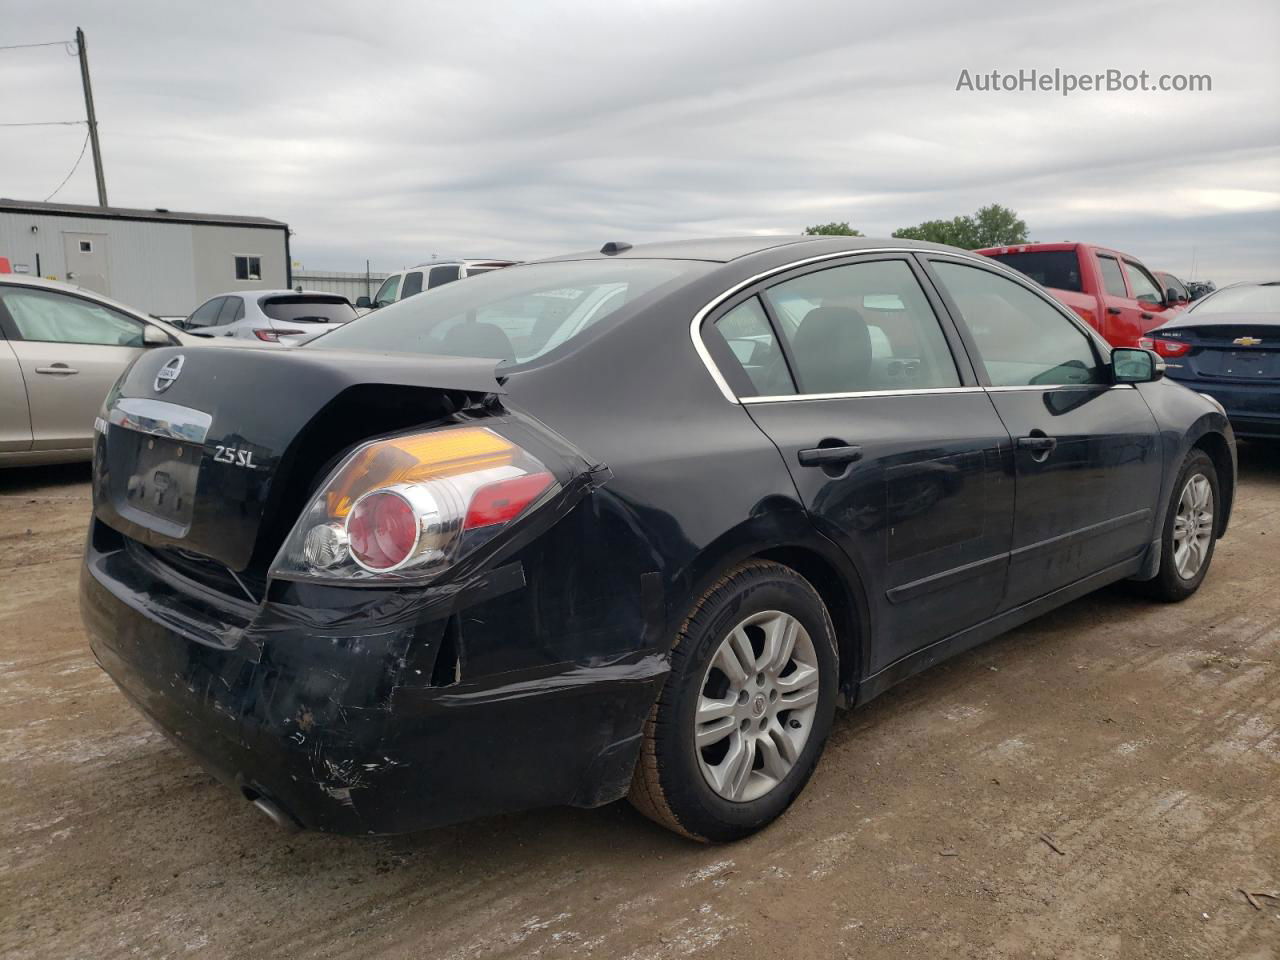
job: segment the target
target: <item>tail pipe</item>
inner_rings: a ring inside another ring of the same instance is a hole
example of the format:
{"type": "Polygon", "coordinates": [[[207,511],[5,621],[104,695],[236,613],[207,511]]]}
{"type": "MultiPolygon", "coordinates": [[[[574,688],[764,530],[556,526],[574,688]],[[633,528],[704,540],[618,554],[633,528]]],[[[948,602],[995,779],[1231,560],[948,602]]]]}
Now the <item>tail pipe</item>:
{"type": "Polygon", "coordinates": [[[295,833],[301,830],[301,824],[279,804],[273,800],[255,791],[244,789],[244,794],[251,804],[269,818],[278,827],[288,833],[295,833]]]}

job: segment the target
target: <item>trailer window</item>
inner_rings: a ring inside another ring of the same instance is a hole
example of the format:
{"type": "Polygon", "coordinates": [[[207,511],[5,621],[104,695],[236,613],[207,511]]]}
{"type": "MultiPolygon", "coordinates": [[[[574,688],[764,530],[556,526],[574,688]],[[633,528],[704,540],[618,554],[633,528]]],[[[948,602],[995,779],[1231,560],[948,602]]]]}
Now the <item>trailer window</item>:
{"type": "Polygon", "coordinates": [[[236,255],[234,259],[235,265],[235,279],[242,281],[261,281],[261,260],[260,256],[244,255],[236,255]]]}

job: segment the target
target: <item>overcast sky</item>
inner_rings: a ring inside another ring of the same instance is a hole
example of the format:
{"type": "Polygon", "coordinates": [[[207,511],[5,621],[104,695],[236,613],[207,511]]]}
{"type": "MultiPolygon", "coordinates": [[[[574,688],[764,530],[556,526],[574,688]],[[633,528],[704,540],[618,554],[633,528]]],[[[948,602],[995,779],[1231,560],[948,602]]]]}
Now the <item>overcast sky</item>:
{"type": "MultiPolygon", "coordinates": [[[[752,233],[795,233],[812,223],[844,219],[869,235],[999,202],[1016,208],[1038,240],[1082,240],[1117,246],[1161,269],[1221,281],[1280,275],[1280,9],[1275,0],[1009,3],[672,0],[361,3],[0,2],[0,45],[71,38],[78,24],[86,30],[110,201],[116,205],[269,216],[292,225],[294,258],[310,269],[394,268],[440,254],[526,258],[628,240],[752,233]],[[1032,68],[1088,73],[1109,69],[1212,75],[1211,93],[957,93],[959,74],[1032,68]]],[[[84,118],[76,60],[58,46],[0,52],[0,123],[84,118]]],[[[0,127],[0,197],[44,200],[70,170],[84,142],[84,127],[0,127]]],[[[88,154],[56,199],[85,204],[97,200],[88,154]]]]}

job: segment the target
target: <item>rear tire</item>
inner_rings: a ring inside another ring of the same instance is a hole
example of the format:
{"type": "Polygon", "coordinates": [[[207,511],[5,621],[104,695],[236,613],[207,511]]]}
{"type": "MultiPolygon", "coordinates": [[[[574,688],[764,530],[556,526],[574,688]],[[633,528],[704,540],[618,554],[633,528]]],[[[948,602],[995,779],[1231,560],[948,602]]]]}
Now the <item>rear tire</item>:
{"type": "Polygon", "coordinates": [[[1208,571],[1216,544],[1221,502],[1217,472],[1211,459],[1203,450],[1193,449],[1188,453],[1174,485],[1161,536],[1161,557],[1159,571],[1154,579],[1142,584],[1143,591],[1154,599],[1166,602],[1181,602],[1198,590],[1208,571]]]}
{"type": "Polygon", "coordinates": [[[665,827],[702,842],[733,841],[761,829],[785,811],[808,782],[829,734],[837,698],[839,662],[834,629],[826,607],[813,586],[790,567],[753,559],[730,571],[704,594],[678,633],[672,652],[670,673],[645,725],[642,746],[628,800],[641,812],[665,827]]]}

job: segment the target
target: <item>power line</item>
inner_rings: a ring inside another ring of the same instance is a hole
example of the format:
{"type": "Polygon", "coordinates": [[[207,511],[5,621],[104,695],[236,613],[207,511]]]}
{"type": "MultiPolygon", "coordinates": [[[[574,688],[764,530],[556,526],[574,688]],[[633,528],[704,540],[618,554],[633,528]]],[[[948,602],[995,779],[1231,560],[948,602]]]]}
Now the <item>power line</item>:
{"type": "Polygon", "coordinates": [[[72,49],[75,41],[67,40],[45,42],[7,45],[0,46],[0,51],[8,50],[55,46],[62,46],[66,48],[68,55],[72,55],[72,49]]]}
{"type": "Polygon", "coordinates": [[[43,202],[47,202],[53,198],[66,184],[74,174],[78,168],[83,158],[89,142],[89,134],[87,133],[79,155],[71,170],[64,179],[58,186],[43,202]]]}
{"type": "Polygon", "coordinates": [[[66,125],[78,125],[88,123],[84,120],[74,120],[70,121],[56,121],[34,122],[6,122],[0,123],[0,127],[24,127],[43,126],[66,125]]]}

